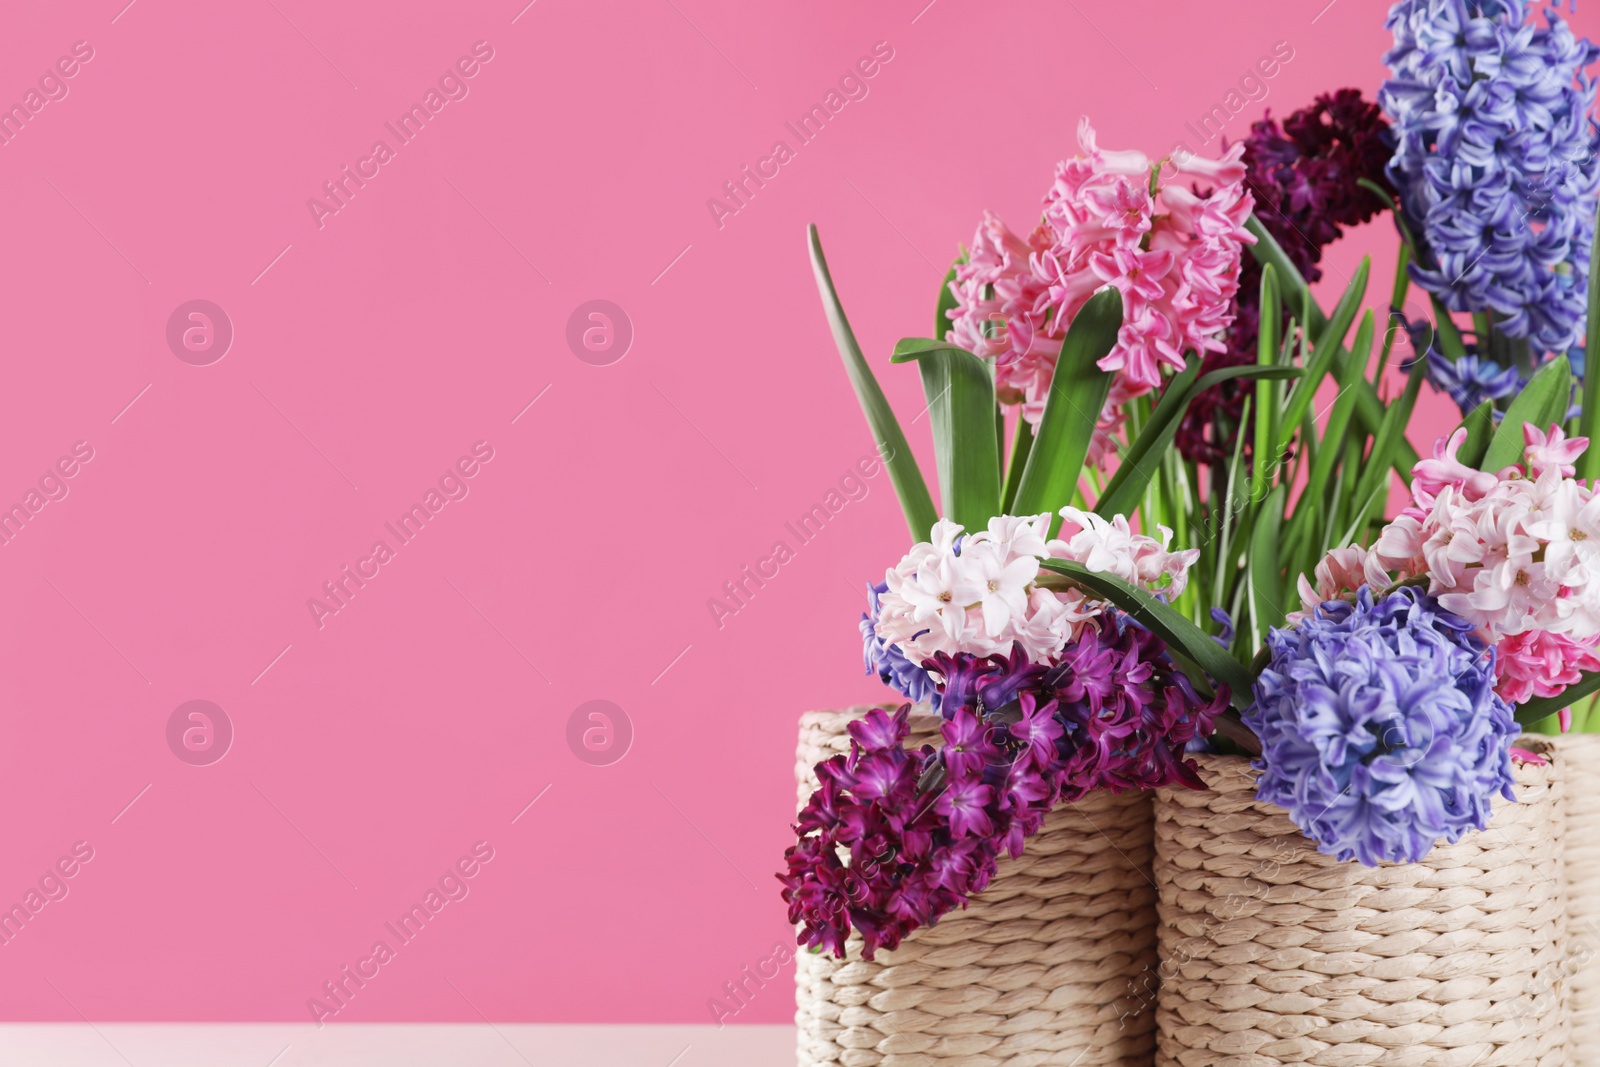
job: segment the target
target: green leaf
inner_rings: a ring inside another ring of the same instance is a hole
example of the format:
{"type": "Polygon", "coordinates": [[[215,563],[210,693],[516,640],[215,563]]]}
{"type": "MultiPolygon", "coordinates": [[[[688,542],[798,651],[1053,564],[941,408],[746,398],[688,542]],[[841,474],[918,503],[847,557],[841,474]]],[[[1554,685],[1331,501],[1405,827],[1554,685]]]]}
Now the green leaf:
{"type": "Polygon", "coordinates": [[[1563,709],[1600,690],[1600,672],[1589,672],[1582,675],[1579,681],[1567,686],[1561,693],[1551,697],[1537,697],[1517,705],[1514,711],[1516,719],[1521,725],[1530,725],[1553,715],[1563,709]]]}
{"type": "Polygon", "coordinates": [[[1137,434],[1120,453],[1118,468],[1100,494],[1095,510],[1107,518],[1119,512],[1102,510],[1113,500],[1129,514],[1142,496],[1159,460],[1159,456],[1152,460],[1148,459],[1152,452],[1160,452],[1173,438],[1192,396],[1191,387],[1199,374],[1203,358],[1191,354],[1183,370],[1175,374],[1162,392],[1159,401],[1137,434]]]}
{"type": "Polygon", "coordinates": [[[1232,704],[1242,710],[1251,703],[1252,675],[1219,644],[1191,621],[1163,602],[1112,575],[1096,572],[1077,562],[1060,560],[1041,561],[1041,568],[1066,576],[1075,584],[1097,598],[1104,599],[1129,614],[1218,682],[1228,686],[1232,704]]]}
{"type": "Polygon", "coordinates": [[[1524,423],[1531,423],[1546,431],[1552,423],[1564,421],[1564,415],[1570,401],[1571,387],[1570,365],[1566,356],[1561,354],[1535,374],[1510,404],[1484,455],[1480,471],[1493,472],[1518,462],[1525,450],[1524,423]]]}
{"type": "MultiPolygon", "coordinates": [[[[1277,272],[1280,286],[1291,300],[1298,303],[1303,300],[1302,294],[1308,287],[1303,277],[1271,234],[1255,215],[1246,221],[1246,227],[1258,240],[1250,248],[1255,259],[1264,265],[1271,262],[1277,272]]],[[[1368,433],[1375,433],[1384,418],[1384,405],[1372,385],[1364,381],[1357,387],[1357,416],[1368,433]]],[[[1395,454],[1394,466],[1403,479],[1409,479],[1409,472],[1419,458],[1414,448],[1402,438],[1395,454]]],[[[1307,306],[1310,316],[1308,322],[1314,334],[1320,334],[1328,321],[1313,299],[1307,306]]],[[[1336,375],[1344,368],[1349,354],[1337,350],[1334,357],[1336,375]]]]}
{"type": "Polygon", "coordinates": [[[1359,384],[1364,382],[1375,333],[1375,320],[1370,310],[1364,314],[1353,343],[1351,355],[1337,378],[1339,390],[1330,414],[1320,449],[1301,499],[1315,502],[1320,506],[1329,501],[1324,491],[1341,452],[1357,399],[1359,384]]]}
{"type": "MultiPolygon", "coordinates": [[[[1117,470],[1100,495],[1095,512],[1108,518],[1116,514],[1132,514],[1172,441],[1191,402],[1207,390],[1223,382],[1237,379],[1258,380],[1264,379],[1281,380],[1297,378],[1301,373],[1299,368],[1284,366],[1241,365],[1219,369],[1194,381],[1188,367],[1173,378],[1139,435],[1122,456],[1117,470]]],[[[1199,361],[1192,358],[1191,364],[1197,371],[1199,361]]]]}
{"type": "MultiPolygon", "coordinates": [[[[1237,432],[1234,436],[1234,445],[1224,485],[1224,491],[1217,543],[1217,563],[1213,570],[1212,605],[1220,605],[1224,599],[1224,579],[1234,572],[1232,549],[1233,517],[1243,504],[1236,500],[1236,488],[1240,483],[1243,434],[1237,432]]],[[[1247,395],[1241,408],[1240,420],[1242,424],[1247,423],[1250,416],[1252,398],[1247,395]]]]}
{"type": "Polygon", "coordinates": [[[1448,308],[1434,295],[1429,298],[1435,313],[1434,330],[1443,354],[1454,362],[1466,354],[1465,344],[1448,308]]]}
{"type": "Polygon", "coordinates": [[[1586,333],[1586,359],[1582,393],[1582,408],[1578,428],[1578,436],[1588,437],[1592,443],[1582,456],[1576,461],[1576,478],[1589,480],[1591,486],[1600,476],[1600,225],[1596,225],[1588,281],[1588,313],[1586,333]]]}
{"type": "Polygon", "coordinates": [[[928,338],[904,338],[896,343],[890,358],[891,363],[899,364],[920,360],[922,356],[932,353],[941,353],[945,352],[962,353],[978,358],[968,350],[952,342],[928,338]]]}
{"type": "Polygon", "coordinates": [[[1493,415],[1493,401],[1486,400],[1465,417],[1458,429],[1467,429],[1468,434],[1457,454],[1457,459],[1466,466],[1479,469],[1495,431],[1493,415]]]}
{"type": "Polygon", "coordinates": [[[942,339],[951,328],[951,323],[946,313],[956,308],[956,297],[951,288],[956,278],[956,265],[965,262],[967,255],[961,254],[947,273],[941,286],[936,306],[936,318],[933,336],[942,339]]]}
{"type": "Polygon", "coordinates": [[[1412,257],[1411,247],[1402,240],[1397,246],[1397,257],[1395,267],[1395,279],[1391,295],[1389,323],[1384,335],[1380,365],[1386,366],[1395,340],[1402,333],[1406,335],[1408,344],[1425,353],[1432,343],[1432,323],[1424,323],[1430,328],[1426,343],[1416,344],[1410,333],[1411,324],[1407,322],[1402,312],[1410,286],[1409,267],[1412,257]]]}
{"type": "Polygon", "coordinates": [[[944,515],[972,531],[984,529],[990,518],[999,513],[1001,499],[999,447],[995,423],[995,389],[990,369],[977,355],[950,344],[911,338],[896,345],[894,361],[918,360],[932,427],[944,515]]]}
{"type": "Polygon", "coordinates": [[[837,296],[815,226],[807,227],[810,255],[819,291],[841,358],[896,491],[914,542],[927,539],[938,516],[925,482],[891,407],[866,362],[837,296]]]}
{"type": "Polygon", "coordinates": [[[1278,485],[1265,500],[1257,514],[1250,545],[1249,572],[1249,593],[1254,647],[1260,647],[1270,627],[1281,625],[1285,617],[1285,610],[1281,604],[1283,591],[1279,552],[1280,535],[1287,487],[1278,485]]]}
{"type": "Polygon", "coordinates": [[[1031,425],[1018,414],[1003,491],[1001,514],[1013,514],[1013,506],[1027,459],[1033,445],[1034,437],[1031,425]]]}
{"type": "MultiPolygon", "coordinates": [[[[1277,455],[1271,446],[1274,439],[1273,421],[1277,413],[1273,404],[1273,388],[1270,382],[1258,381],[1256,385],[1256,411],[1251,476],[1251,499],[1257,502],[1266,496],[1267,486],[1276,467],[1277,455]]],[[[1281,307],[1276,272],[1272,264],[1265,264],[1262,269],[1260,288],[1258,339],[1258,366],[1276,365],[1280,341],[1281,307]]]]}
{"type": "Polygon", "coordinates": [[[1052,514],[1072,502],[1092,435],[1106,402],[1113,375],[1096,366],[1113,348],[1122,323],[1123,310],[1121,293],[1110,287],[1092,296],[1075,317],[1064,339],[1040,423],[1019,485],[1014,506],[1018,515],[1052,514]]]}
{"type": "MultiPolygon", "coordinates": [[[[1409,276],[1405,265],[1415,259],[1415,241],[1403,214],[1397,210],[1394,195],[1370,179],[1360,178],[1357,184],[1371,191],[1393,215],[1401,237],[1401,256],[1398,264],[1391,308],[1398,309],[1402,308],[1409,276]]],[[[1449,311],[1436,296],[1430,296],[1435,316],[1434,333],[1443,354],[1453,361],[1465,355],[1465,346],[1459,331],[1449,311]]],[[[1390,344],[1387,337],[1384,352],[1386,362],[1390,344]]],[[[1486,339],[1480,337],[1480,347],[1486,339]]]]}
{"type": "Polygon", "coordinates": [[[1395,199],[1393,194],[1369,178],[1360,178],[1357,182],[1358,186],[1364,187],[1376,196],[1386,210],[1393,210],[1395,206],[1395,199]]]}
{"type": "MultiPolygon", "coordinates": [[[[1344,292],[1324,328],[1316,334],[1312,360],[1305,368],[1305,373],[1289,395],[1278,439],[1278,454],[1282,454],[1291,444],[1295,430],[1310,411],[1317,389],[1333,365],[1334,358],[1358,312],[1367,287],[1370,270],[1370,257],[1364,257],[1358,272],[1344,292]]],[[[1306,333],[1312,332],[1308,323],[1306,333]]]]}
{"type": "Polygon", "coordinates": [[[1367,516],[1375,504],[1381,513],[1387,498],[1388,481],[1393,458],[1404,437],[1404,431],[1414,407],[1426,369],[1426,359],[1418,359],[1413,364],[1401,397],[1391,404],[1374,438],[1372,448],[1356,485],[1355,500],[1362,502],[1352,521],[1352,529],[1357,534],[1364,532],[1367,516]]]}

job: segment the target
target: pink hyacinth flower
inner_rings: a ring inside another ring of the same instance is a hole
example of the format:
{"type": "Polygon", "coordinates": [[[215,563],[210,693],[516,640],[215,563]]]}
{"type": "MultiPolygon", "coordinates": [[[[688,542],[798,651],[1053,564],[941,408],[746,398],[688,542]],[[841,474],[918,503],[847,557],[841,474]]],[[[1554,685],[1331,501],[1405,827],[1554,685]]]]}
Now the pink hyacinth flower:
{"type": "Polygon", "coordinates": [[[1253,207],[1238,144],[1215,162],[1192,157],[1154,162],[1142,152],[1104,150],[1086,119],[1078,128],[1080,155],[1059,164],[1045,197],[1042,223],[1024,242],[990,214],[980,225],[967,262],[957,267],[949,339],[995,363],[997,396],[1003,404],[1020,405],[1022,417],[1035,426],[1042,417],[1062,339],[1087,301],[1102,288],[1115,287],[1123,297],[1124,321],[1115,345],[1099,365],[1115,374],[1109,400],[1098,421],[1088,458],[1099,466],[1112,454],[1123,403],[1161,387],[1165,369],[1182,369],[1186,355],[1222,349],[1221,335],[1231,325],[1243,246],[1255,240],[1244,227],[1253,207]],[[1204,196],[1195,191],[1191,181],[1211,187],[1204,196]]]}
{"type": "Polygon", "coordinates": [[[1585,450],[1589,442],[1588,438],[1578,437],[1567,439],[1559,426],[1552,424],[1548,436],[1532,423],[1524,423],[1525,459],[1530,476],[1537,478],[1547,469],[1556,467],[1563,478],[1575,475],[1575,462],[1585,450]]]}

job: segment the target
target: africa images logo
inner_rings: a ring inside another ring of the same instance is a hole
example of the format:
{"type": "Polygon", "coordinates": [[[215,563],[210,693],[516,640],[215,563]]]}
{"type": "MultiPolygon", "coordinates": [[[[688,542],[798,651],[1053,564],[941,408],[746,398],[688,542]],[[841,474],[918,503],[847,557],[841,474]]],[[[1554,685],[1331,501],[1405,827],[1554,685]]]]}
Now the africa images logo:
{"type": "Polygon", "coordinates": [[[376,139],[366,156],[359,158],[353,167],[344,164],[339,176],[323,183],[324,199],[309,197],[306,204],[317,229],[324,229],[327,216],[338,215],[367,183],[379,175],[381,168],[397,157],[398,149],[410,143],[451,102],[464,100],[470,92],[469,82],[495,57],[495,51],[486,40],[473,43],[471,56],[463,55],[438,78],[436,86],[429,86],[420,102],[415,102],[393,122],[384,122],[384,128],[395,139],[393,146],[384,138],[376,139]]]}

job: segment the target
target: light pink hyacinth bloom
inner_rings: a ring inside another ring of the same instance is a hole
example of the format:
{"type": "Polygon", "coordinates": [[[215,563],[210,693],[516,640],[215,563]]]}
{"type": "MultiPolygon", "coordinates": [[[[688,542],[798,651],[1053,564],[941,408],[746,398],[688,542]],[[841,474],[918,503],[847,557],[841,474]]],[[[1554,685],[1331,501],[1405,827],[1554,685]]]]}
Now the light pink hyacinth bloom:
{"type": "Polygon", "coordinates": [[[1162,367],[1182,368],[1185,353],[1222,349],[1221,334],[1231,322],[1243,245],[1255,240],[1243,227],[1254,205],[1244,182],[1243,145],[1236,145],[1217,161],[1192,156],[1155,162],[1141,152],[1102,150],[1087,119],[1079,125],[1080,155],[1059,164],[1039,224],[1025,240],[987,213],[951,286],[956,302],[947,339],[995,362],[997,394],[1002,403],[1021,406],[1022,417],[1036,426],[1042,416],[1062,338],[1089,297],[1108,285],[1122,292],[1125,318],[1115,346],[1098,365],[1117,374],[1090,449],[1090,461],[1098,465],[1111,453],[1123,403],[1160,386],[1162,367]],[[1210,190],[1201,196],[1188,183],[1203,182],[1210,190]]]}
{"type": "Polygon", "coordinates": [[[1412,504],[1386,525],[1370,551],[1354,546],[1331,553],[1316,569],[1316,586],[1300,578],[1305,610],[1366,583],[1378,591],[1397,581],[1426,577],[1428,590],[1445,609],[1473,623],[1477,634],[1496,649],[1497,692],[1511,703],[1557,695],[1586,671],[1600,669],[1600,494],[1573,478],[1575,461],[1589,443],[1585,438],[1568,439],[1556,425],[1547,433],[1527,423],[1523,461],[1494,473],[1479,472],[1458,460],[1465,429],[1437,442],[1432,456],[1413,466],[1412,504]]]}
{"type": "Polygon", "coordinates": [[[938,653],[1009,654],[1019,643],[1030,662],[1053,665],[1065,645],[1077,636],[1083,622],[1100,614],[1106,605],[1077,589],[1049,589],[1036,584],[1042,559],[1072,560],[1098,572],[1112,574],[1148,591],[1176,595],[1184,589],[1188,569],[1199,556],[1198,550],[1170,551],[1171,530],[1162,526],[1160,540],[1133,532],[1123,515],[1109,520],[1068,507],[1063,510],[1062,538],[1047,540],[1051,515],[999,516],[990,520],[987,530],[968,532],[948,519],[937,522],[928,541],[916,544],[885,576],[887,591],[880,595],[877,635],[896,644],[914,663],[923,663],[938,653]]]}

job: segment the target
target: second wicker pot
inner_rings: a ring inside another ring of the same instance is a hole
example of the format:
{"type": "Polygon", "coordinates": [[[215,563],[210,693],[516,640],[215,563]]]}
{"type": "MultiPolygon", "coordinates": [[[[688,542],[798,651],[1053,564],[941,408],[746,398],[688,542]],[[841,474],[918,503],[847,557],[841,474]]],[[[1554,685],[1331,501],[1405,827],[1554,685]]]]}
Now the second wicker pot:
{"type": "Polygon", "coordinates": [[[1569,975],[1574,1055],[1574,1067],[1600,1067],[1600,733],[1579,733],[1554,736],[1549,739],[1561,756],[1566,778],[1564,847],[1568,897],[1567,964],[1569,975]]]}
{"type": "MultiPolygon", "coordinates": [[[[912,932],[894,951],[880,951],[872,962],[861,959],[859,938],[852,937],[847,958],[797,953],[797,1020],[799,1064],[853,1067],[1032,1067],[1036,1065],[1149,1067],[1153,1048],[1155,944],[1150,795],[1095,793],[1077,803],[1058,806],[1017,860],[1002,860],[990,887],[934,926],[912,932]]],[[[815,787],[813,764],[849,749],[847,726],[868,708],[806,714],[801,721],[796,773],[803,802],[815,787]]],[[[910,747],[937,740],[939,717],[926,713],[912,715],[910,747]]]]}
{"type": "Polygon", "coordinates": [[[1489,829],[1435,849],[1421,862],[1368,868],[1320,854],[1279,808],[1255,800],[1255,775],[1243,757],[1200,756],[1201,773],[1210,791],[1158,790],[1156,802],[1156,876],[1160,889],[1161,985],[1158,1010],[1158,1064],[1188,1067],[1275,1067],[1280,1064],[1395,1067],[1566,1067],[1569,1035],[1564,981],[1565,897],[1560,843],[1562,787],[1560,763],[1517,766],[1515,805],[1499,801],[1489,829]]]}

